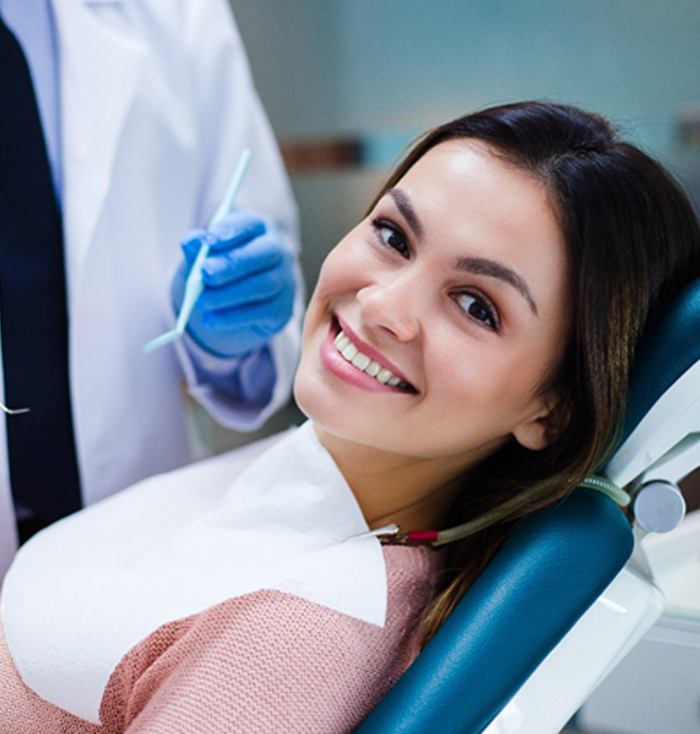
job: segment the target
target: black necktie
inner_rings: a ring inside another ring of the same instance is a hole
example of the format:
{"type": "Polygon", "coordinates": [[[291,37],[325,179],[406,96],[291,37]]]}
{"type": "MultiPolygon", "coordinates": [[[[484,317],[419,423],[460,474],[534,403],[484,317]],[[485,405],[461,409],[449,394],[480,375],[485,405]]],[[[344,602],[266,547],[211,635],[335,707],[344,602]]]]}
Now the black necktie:
{"type": "Polygon", "coordinates": [[[70,403],[67,348],[68,340],[63,243],[60,214],[52,181],[44,139],[30,75],[23,53],[16,39],[0,18],[0,329],[6,405],[12,408],[29,407],[30,413],[6,417],[11,488],[15,503],[31,510],[41,524],[46,524],[80,508],[81,499],[70,403]]]}

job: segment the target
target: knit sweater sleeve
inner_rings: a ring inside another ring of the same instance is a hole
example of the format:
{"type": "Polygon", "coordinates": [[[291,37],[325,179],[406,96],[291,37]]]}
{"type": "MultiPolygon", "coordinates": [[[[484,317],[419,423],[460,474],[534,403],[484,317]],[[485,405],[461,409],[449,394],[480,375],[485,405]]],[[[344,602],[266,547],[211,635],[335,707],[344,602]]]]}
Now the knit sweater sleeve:
{"type": "Polygon", "coordinates": [[[417,654],[422,613],[434,592],[437,553],[427,549],[387,548],[385,552],[389,588],[387,624],[382,628],[347,616],[293,595],[276,591],[262,591],[226,601],[196,616],[161,627],[125,657],[111,679],[101,706],[105,730],[137,734],[228,734],[240,731],[328,734],[352,731],[392,686],[417,654]]]}

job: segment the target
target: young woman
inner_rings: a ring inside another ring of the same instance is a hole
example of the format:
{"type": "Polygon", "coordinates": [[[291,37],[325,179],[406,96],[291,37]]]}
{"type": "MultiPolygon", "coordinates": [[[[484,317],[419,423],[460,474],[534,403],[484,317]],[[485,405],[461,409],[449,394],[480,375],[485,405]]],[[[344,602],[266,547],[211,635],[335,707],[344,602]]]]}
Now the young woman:
{"type": "Polygon", "coordinates": [[[646,323],[682,287],[700,274],[700,235],[697,221],[683,193],[659,165],[635,148],[617,140],[605,120],[574,108],[533,102],[492,108],[454,121],[427,133],[393,174],[366,216],[328,255],[309,305],[294,395],[310,421],[291,433],[150,481],[48,528],[23,548],[4,584],[2,606],[5,640],[0,647],[0,719],[3,731],[89,734],[252,731],[351,732],[412,661],[423,640],[431,636],[519,518],[564,496],[603,460],[622,414],[631,360],[646,323]]]}

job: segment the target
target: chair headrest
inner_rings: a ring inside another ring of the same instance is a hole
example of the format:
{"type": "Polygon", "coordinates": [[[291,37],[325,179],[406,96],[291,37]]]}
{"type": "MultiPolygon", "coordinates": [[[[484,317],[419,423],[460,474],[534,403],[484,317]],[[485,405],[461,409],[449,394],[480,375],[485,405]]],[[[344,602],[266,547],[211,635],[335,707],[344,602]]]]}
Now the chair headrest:
{"type": "Polygon", "coordinates": [[[655,317],[642,341],[633,367],[626,416],[620,444],[624,442],[657,400],[691,367],[700,360],[700,277],[685,288],[664,311],[655,317]]]}
{"type": "MultiPolygon", "coordinates": [[[[633,367],[624,426],[613,456],[602,471],[621,486],[637,477],[692,433],[700,431],[700,278],[692,282],[667,306],[654,319],[641,343],[633,367]],[[693,403],[698,400],[697,408],[693,403]]],[[[681,477],[681,473],[667,478],[674,480],[681,477]]]]}

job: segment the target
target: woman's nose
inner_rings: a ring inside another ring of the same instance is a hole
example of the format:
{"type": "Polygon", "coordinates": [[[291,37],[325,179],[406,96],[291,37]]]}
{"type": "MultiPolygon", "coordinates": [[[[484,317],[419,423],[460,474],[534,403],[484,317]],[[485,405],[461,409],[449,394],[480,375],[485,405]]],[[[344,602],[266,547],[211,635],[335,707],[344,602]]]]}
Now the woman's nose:
{"type": "Polygon", "coordinates": [[[359,290],[357,294],[362,320],[366,327],[378,329],[400,341],[407,342],[416,338],[420,332],[420,321],[418,317],[419,294],[415,292],[415,286],[409,284],[407,279],[395,279],[390,282],[374,283],[359,290]]]}

